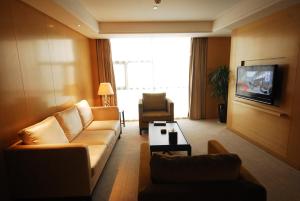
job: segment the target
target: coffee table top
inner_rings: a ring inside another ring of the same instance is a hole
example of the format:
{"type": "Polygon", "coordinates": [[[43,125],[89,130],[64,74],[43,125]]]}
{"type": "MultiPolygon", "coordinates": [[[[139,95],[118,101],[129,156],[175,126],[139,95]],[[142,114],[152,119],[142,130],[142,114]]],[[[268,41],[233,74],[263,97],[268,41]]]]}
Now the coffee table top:
{"type": "Polygon", "coordinates": [[[170,131],[174,129],[177,133],[177,143],[175,146],[179,146],[184,145],[182,146],[189,145],[189,144],[182,132],[177,122],[174,122],[170,123],[166,123],[166,126],[154,126],[154,123],[149,123],[149,145],[151,146],[173,146],[175,145],[173,144],[171,145],[169,142],[169,136],[168,131],[170,131]],[[167,131],[167,133],[165,134],[161,134],[161,129],[166,129],[167,131]]]}

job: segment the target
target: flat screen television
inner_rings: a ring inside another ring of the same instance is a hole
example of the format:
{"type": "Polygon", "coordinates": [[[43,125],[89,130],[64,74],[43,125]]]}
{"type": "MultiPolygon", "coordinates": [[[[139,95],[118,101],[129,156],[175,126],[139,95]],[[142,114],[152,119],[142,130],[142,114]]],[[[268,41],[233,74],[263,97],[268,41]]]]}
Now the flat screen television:
{"type": "Polygon", "coordinates": [[[236,96],[247,99],[267,104],[273,105],[276,95],[276,87],[275,85],[277,77],[278,65],[256,65],[254,66],[239,66],[237,69],[236,93],[236,96]]]}

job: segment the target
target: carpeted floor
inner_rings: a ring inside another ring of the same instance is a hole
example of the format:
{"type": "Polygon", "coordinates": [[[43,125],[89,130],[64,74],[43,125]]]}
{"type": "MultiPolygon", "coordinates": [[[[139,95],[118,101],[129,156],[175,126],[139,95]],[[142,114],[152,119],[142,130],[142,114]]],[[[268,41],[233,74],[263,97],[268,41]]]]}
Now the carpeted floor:
{"type": "MultiPolygon", "coordinates": [[[[183,132],[192,146],[192,155],[207,153],[207,141],[210,139],[216,139],[220,142],[230,151],[238,154],[242,159],[243,165],[253,173],[257,178],[267,189],[268,197],[268,201],[300,201],[300,172],[291,167],[235,134],[228,130],[224,124],[219,123],[215,120],[197,121],[193,121],[186,119],[182,119],[178,121],[183,132]]],[[[93,195],[93,201],[136,201],[137,195],[139,156],[139,146],[141,142],[148,140],[148,134],[139,135],[138,122],[127,122],[121,138],[117,143],[115,148],[100,178],[93,195]]]]}

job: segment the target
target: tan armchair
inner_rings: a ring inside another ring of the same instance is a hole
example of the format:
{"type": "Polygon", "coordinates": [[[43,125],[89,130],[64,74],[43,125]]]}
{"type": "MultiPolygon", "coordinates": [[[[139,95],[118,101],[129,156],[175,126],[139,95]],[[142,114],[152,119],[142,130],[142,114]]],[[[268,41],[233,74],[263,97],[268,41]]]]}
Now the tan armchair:
{"type": "Polygon", "coordinates": [[[154,121],[174,121],[174,104],[170,99],[166,98],[166,94],[164,93],[144,93],[143,95],[143,99],[139,99],[139,122],[140,134],[142,134],[142,130],[144,129],[148,129],[148,123],[154,121]]]}

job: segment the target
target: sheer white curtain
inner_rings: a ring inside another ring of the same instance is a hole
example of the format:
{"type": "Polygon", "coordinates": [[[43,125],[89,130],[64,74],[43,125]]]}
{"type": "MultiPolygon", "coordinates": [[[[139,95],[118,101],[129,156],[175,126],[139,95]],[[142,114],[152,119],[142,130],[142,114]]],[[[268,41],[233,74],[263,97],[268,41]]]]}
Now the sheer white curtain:
{"type": "Polygon", "coordinates": [[[111,39],[111,45],[117,91],[118,99],[118,106],[124,110],[126,114],[126,120],[138,120],[138,101],[142,96],[142,92],[166,92],[167,96],[174,101],[174,113],[175,117],[187,117],[188,111],[188,85],[190,50],[190,37],[166,37],[156,38],[119,38],[111,39]]]}

